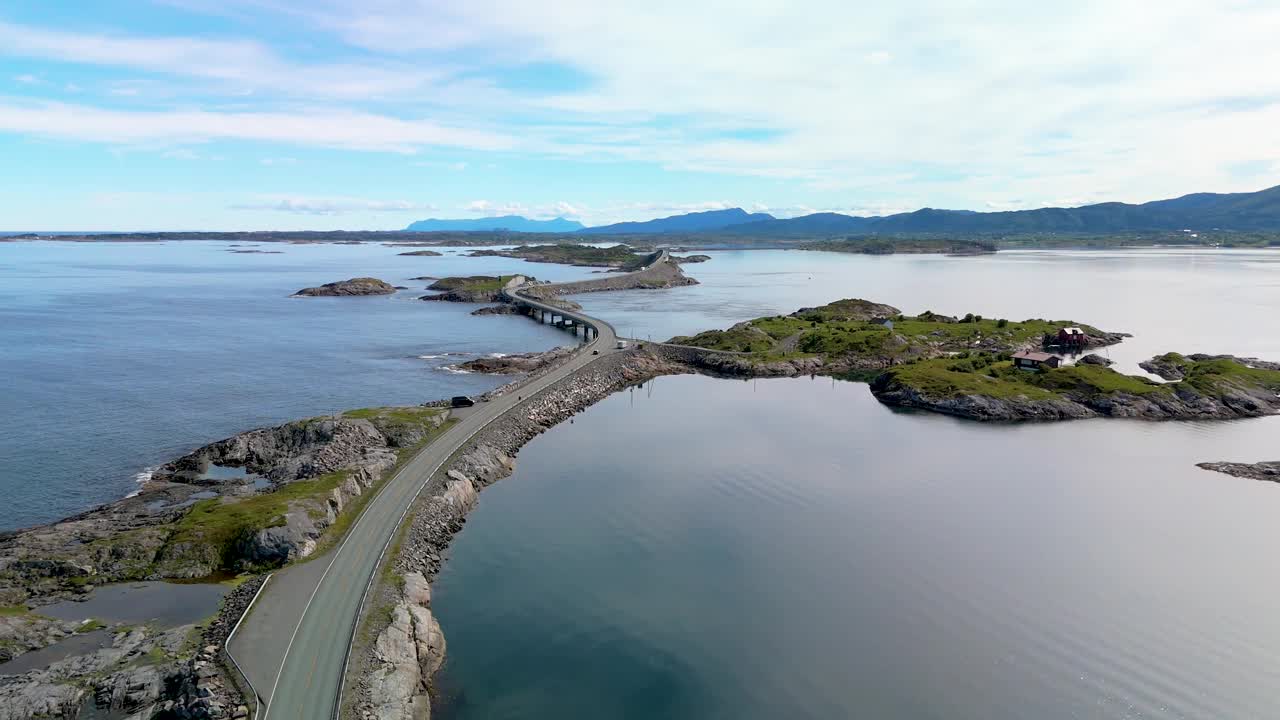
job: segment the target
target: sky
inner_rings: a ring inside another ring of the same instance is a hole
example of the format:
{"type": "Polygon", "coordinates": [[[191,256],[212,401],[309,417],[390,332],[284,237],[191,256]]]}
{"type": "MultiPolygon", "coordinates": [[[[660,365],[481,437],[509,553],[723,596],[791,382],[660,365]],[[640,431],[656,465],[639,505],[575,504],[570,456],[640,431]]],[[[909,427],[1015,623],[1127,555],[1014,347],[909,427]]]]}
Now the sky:
{"type": "Polygon", "coordinates": [[[789,217],[822,210],[867,215],[934,207],[984,211],[1160,199],[1198,191],[1247,192],[1280,184],[1280,7],[1274,0],[1115,0],[1062,3],[932,0],[875,3],[844,0],[777,1],[419,0],[8,0],[0,5],[0,230],[86,230],[397,229],[423,217],[564,216],[591,225],[731,206],[789,217]]]}

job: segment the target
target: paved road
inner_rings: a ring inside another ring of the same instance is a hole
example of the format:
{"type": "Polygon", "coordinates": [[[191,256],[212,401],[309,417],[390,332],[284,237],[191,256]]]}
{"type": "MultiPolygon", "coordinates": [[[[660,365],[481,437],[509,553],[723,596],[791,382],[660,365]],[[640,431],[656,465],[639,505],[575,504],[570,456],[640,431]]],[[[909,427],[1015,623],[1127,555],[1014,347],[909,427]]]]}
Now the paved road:
{"type": "Polygon", "coordinates": [[[596,328],[599,335],[559,367],[511,392],[480,404],[417,455],[383,487],[382,491],[370,502],[341,545],[326,558],[320,558],[290,571],[289,575],[300,580],[292,583],[294,597],[290,598],[290,583],[273,583],[275,595],[264,595],[264,608],[254,610],[241,634],[250,634],[265,621],[271,624],[277,636],[293,625],[278,673],[266,687],[260,663],[253,663],[244,645],[238,639],[231,651],[260,668],[255,671],[246,670],[258,693],[267,701],[261,717],[273,720],[318,720],[335,717],[349,646],[366,589],[380,564],[381,554],[423,486],[446,460],[485,426],[530,396],[581,369],[597,358],[591,351],[598,349],[601,355],[615,352],[616,333],[608,324],[577,312],[563,310],[516,292],[515,300],[596,328]],[[320,566],[325,570],[309,596],[304,597],[306,587],[314,582],[320,566]],[[301,622],[288,622],[287,616],[296,616],[301,604],[301,622]]]}

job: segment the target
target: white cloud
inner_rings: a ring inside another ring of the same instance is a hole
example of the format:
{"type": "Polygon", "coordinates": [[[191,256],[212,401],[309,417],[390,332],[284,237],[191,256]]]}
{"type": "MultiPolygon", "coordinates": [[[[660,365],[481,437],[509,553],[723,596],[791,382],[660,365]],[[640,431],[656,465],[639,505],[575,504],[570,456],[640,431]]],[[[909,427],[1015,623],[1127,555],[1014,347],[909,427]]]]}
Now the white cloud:
{"type": "Polygon", "coordinates": [[[296,158],[288,157],[268,157],[259,159],[259,163],[264,166],[293,166],[298,164],[298,160],[296,158]]]}
{"type": "Polygon", "coordinates": [[[321,109],[305,112],[216,112],[204,110],[136,112],[110,110],[66,103],[6,104],[0,101],[0,131],[17,132],[38,136],[118,143],[177,143],[232,139],[388,152],[411,153],[425,146],[445,146],[492,150],[507,148],[514,142],[509,138],[485,131],[440,126],[431,122],[403,120],[381,115],[349,111],[321,109]]]}
{"type": "MultiPolygon", "coordinates": [[[[981,208],[987,201],[1035,206],[1069,198],[1145,200],[1192,190],[1255,190],[1280,160],[1280,51],[1280,6],[1265,2],[1168,0],[1155,13],[1145,0],[1093,0],[1053,5],[996,0],[961,6],[942,0],[871,4],[816,0],[802,12],[723,0],[701,2],[601,3],[590,0],[427,2],[420,0],[272,0],[181,0],[181,5],[253,20],[278,12],[301,37],[323,45],[326,33],[344,41],[321,61],[297,61],[263,43],[245,40],[76,33],[0,22],[0,54],[116,67],[217,84],[219,89],[244,93],[243,103],[210,109],[206,96],[177,95],[165,110],[107,110],[79,105],[0,103],[0,130],[113,143],[167,143],[227,139],[397,152],[436,145],[653,165],[671,170],[737,174],[820,195],[814,205],[866,208],[932,206],[981,208]],[[543,93],[502,89],[496,66],[536,62],[563,67],[592,79],[585,88],[543,93]],[[395,98],[403,118],[353,102],[335,111],[331,101],[395,98]]],[[[613,208],[620,215],[687,212],[658,203],[651,209],[613,208]]],[[[611,210],[573,204],[586,218],[611,210]]]]}
{"type": "Polygon", "coordinates": [[[631,135],[602,142],[598,130],[543,138],[549,152],[581,152],[658,163],[665,167],[802,180],[824,190],[865,187],[870,179],[913,171],[894,186],[939,201],[962,199],[979,206],[985,198],[1014,192],[1032,202],[1091,191],[1115,198],[1144,199],[1196,188],[1247,189],[1259,180],[1229,176],[1222,167],[1250,158],[1280,159],[1280,133],[1258,131],[1280,119],[1280,44],[1273,41],[1280,24],[1280,5],[1241,1],[1210,7],[1194,0],[1169,0],[1156,13],[1144,0],[1094,0],[1055,6],[995,0],[976,7],[937,0],[871,5],[830,0],[797,13],[744,7],[730,0],[633,4],[567,0],[536,4],[513,0],[442,3],[378,0],[353,5],[335,0],[283,2],[292,15],[369,50],[404,52],[476,49],[567,65],[599,80],[586,90],[547,96],[540,103],[570,117],[620,123],[631,135]],[[759,141],[712,141],[655,132],[644,122],[658,114],[695,120],[732,119],[744,125],[779,130],[779,136],[759,141]],[[1230,110],[1243,97],[1246,109],[1230,110]]]}
{"type": "Polygon", "coordinates": [[[265,210],[308,215],[336,215],[360,212],[384,213],[389,212],[416,212],[433,211],[439,208],[434,204],[402,200],[379,200],[345,197],[268,196],[262,196],[255,201],[231,206],[234,210],[265,210]]]}
{"type": "Polygon", "coordinates": [[[13,78],[16,83],[26,85],[35,85],[41,83],[37,76],[30,74],[20,74],[13,78]]]}
{"type": "Polygon", "coordinates": [[[125,68],[168,75],[197,78],[226,84],[242,94],[248,88],[261,88],[284,94],[324,98],[362,98],[385,97],[421,90],[442,76],[440,69],[434,71],[400,62],[389,62],[379,65],[352,63],[303,63],[286,60],[259,43],[243,40],[215,40],[187,37],[151,37],[114,34],[68,32],[0,21],[0,55],[45,59],[60,62],[125,68]]]}

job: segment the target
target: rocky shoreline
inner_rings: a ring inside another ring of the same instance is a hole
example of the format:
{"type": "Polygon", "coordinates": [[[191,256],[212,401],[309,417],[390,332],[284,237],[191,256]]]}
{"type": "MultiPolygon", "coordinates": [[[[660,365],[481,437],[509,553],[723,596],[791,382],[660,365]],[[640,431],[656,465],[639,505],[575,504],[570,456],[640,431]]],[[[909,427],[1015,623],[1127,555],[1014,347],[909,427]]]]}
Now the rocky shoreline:
{"type": "Polygon", "coordinates": [[[482,357],[462,362],[450,367],[469,372],[488,374],[524,374],[533,373],[557,365],[572,356],[577,348],[565,346],[542,352],[518,353],[493,357],[482,357]]]}
{"type": "Polygon", "coordinates": [[[1232,462],[1206,462],[1198,463],[1197,466],[1203,469],[1222,473],[1237,477],[1265,481],[1280,482],[1280,461],[1270,461],[1249,464],[1232,462]]]}
{"type": "Polygon", "coordinates": [[[221,573],[268,569],[314,553],[329,527],[398,463],[401,452],[410,452],[447,422],[447,410],[437,407],[367,409],[253,430],[204,446],[155,470],[140,493],[60,521],[0,535],[0,605],[31,610],[0,616],[0,647],[6,660],[91,630],[107,636],[107,643],[18,675],[0,676],[0,718],[78,717],[89,708],[139,717],[192,718],[239,718],[248,715],[222,646],[264,577],[248,578],[225,597],[218,614],[205,628],[189,625],[171,629],[67,623],[40,616],[40,607],[53,601],[86,597],[100,584],[147,579],[202,578],[221,573]],[[212,465],[247,469],[259,479],[211,479],[206,473],[212,465]]]}

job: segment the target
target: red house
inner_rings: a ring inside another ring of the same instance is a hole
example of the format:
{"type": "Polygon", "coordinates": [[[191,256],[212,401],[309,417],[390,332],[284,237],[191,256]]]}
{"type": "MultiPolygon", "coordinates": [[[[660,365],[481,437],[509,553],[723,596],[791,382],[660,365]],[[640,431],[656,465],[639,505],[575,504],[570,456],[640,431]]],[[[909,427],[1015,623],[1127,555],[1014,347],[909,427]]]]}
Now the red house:
{"type": "Polygon", "coordinates": [[[1014,354],[1012,357],[1014,366],[1020,369],[1029,370],[1040,370],[1046,368],[1058,368],[1061,360],[1056,356],[1047,353],[1031,351],[1023,351],[1014,354]]]}
{"type": "Polygon", "coordinates": [[[1082,349],[1087,345],[1088,337],[1080,327],[1066,327],[1058,330],[1057,341],[1060,346],[1075,349],[1082,349]]]}

